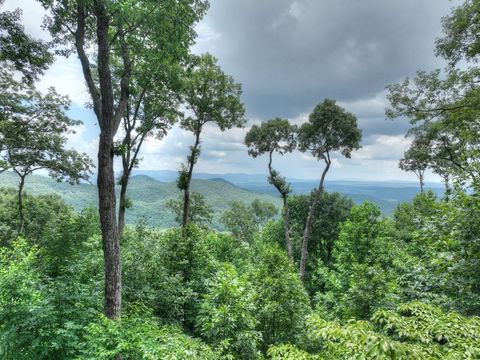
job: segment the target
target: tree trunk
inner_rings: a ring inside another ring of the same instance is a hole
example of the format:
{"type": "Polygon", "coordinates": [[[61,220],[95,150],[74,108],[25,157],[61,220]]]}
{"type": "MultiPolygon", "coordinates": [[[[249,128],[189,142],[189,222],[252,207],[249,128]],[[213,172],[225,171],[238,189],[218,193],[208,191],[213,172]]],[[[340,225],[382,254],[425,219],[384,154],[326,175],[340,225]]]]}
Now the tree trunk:
{"type": "Polygon", "coordinates": [[[190,185],[190,181],[189,179],[187,185],[184,191],[184,196],[183,209],[182,224],[182,228],[184,228],[187,226],[189,219],[189,215],[190,195],[189,189],[190,185]]]}
{"type": "Polygon", "coordinates": [[[284,221],[285,245],[286,243],[287,253],[289,258],[292,262],[294,261],[293,254],[293,250],[291,240],[289,234],[289,214],[288,199],[288,195],[284,194],[286,195],[282,195],[283,199],[284,221]]]}
{"type": "Polygon", "coordinates": [[[17,197],[18,199],[18,213],[19,217],[18,232],[19,235],[23,235],[25,223],[24,215],[23,198],[23,192],[25,181],[25,176],[27,175],[21,175],[21,174],[17,172],[17,173],[20,177],[20,182],[19,184],[17,197]]]}
{"type": "Polygon", "coordinates": [[[449,179],[449,177],[448,175],[444,175],[443,178],[445,189],[444,198],[446,202],[448,202],[450,198],[451,190],[449,179]]]}
{"type": "Polygon", "coordinates": [[[419,172],[419,176],[420,188],[422,194],[424,191],[424,175],[422,171],[420,174],[419,172]]]}
{"type": "Polygon", "coordinates": [[[321,193],[324,191],[324,183],[325,177],[330,167],[331,161],[327,152],[327,156],[328,157],[324,158],[326,165],[325,169],[324,169],[320,180],[319,187],[315,192],[313,201],[311,203],[305,227],[304,232],[301,251],[301,257],[299,273],[300,279],[303,281],[305,277],[306,269],[306,265],[308,257],[308,240],[309,242],[311,228],[313,224],[313,217],[319,201],[321,193]]]}
{"type": "Polygon", "coordinates": [[[289,234],[289,219],[288,196],[288,192],[281,188],[279,184],[275,181],[274,176],[274,171],[272,167],[272,161],[273,149],[269,154],[269,160],[268,167],[270,175],[271,182],[279,192],[281,195],[283,200],[284,220],[284,229],[285,243],[289,259],[293,262],[294,261],[293,254],[293,250],[292,245],[289,234]]]}
{"type": "Polygon", "coordinates": [[[99,198],[99,212],[103,244],[105,280],[105,313],[108,318],[115,319],[119,317],[121,313],[121,264],[120,241],[116,219],[116,206],[115,183],[113,163],[113,135],[103,131],[100,133],[98,157],[98,172],[97,183],[99,198]]]}
{"type": "Polygon", "coordinates": [[[183,214],[182,219],[182,228],[185,229],[189,221],[190,197],[190,188],[191,182],[193,175],[193,169],[198,157],[197,151],[200,143],[200,130],[198,130],[195,135],[196,136],[195,143],[191,150],[191,153],[188,159],[189,166],[187,176],[184,192],[183,214]]]}
{"type": "Polygon", "coordinates": [[[119,238],[121,239],[123,232],[125,224],[126,203],[127,199],[126,196],[129,178],[128,169],[126,173],[124,168],[120,184],[121,187],[120,192],[119,203],[118,224],[118,228],[119,238]]]}

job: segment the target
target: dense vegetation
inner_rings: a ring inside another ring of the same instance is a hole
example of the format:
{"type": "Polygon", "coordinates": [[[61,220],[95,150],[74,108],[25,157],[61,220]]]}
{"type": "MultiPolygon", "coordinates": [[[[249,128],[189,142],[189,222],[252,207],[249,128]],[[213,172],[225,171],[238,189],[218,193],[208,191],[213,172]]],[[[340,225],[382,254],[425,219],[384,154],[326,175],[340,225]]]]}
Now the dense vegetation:
{"type": "Polygon", "coordinates": [[[383,217],[377,205],[368,202],[358,205],[338,193],[326,193],[324,185],[334,151],[347,158],[360,146],[361,134],[356,117],[328,98],[319,103],[301,127],[292,126],[287,119],[275,119],[251,129],[245,140],[252,156],[269,153],[269,181],[281,194],[282,214],[273,203],[256,199],[226,199],[222,215],[218,218],[226,232],[211,229],[212,211],[208,197],[191,190],[194,166],[201,152],[201,132],[206,122],[215,123],[222,130],[244,126],[244,107],[240,100],[241,87],[220,69],[212,55],[192,56],[188,50],[195,36],[193,27],[209,6],[204,0],[152,2],[94,0],[62,1],[39,0],[51,16],[46,25],[54,39],[49,45],[25,35],[21,26],[19,12],[0,15],[2,60],[6,65],[0,71],[6,89],[0,97],[0,172],[12,172],[19,176],[18,188],[0,188],[0,359],[440,359],[480,359],[480,198],[478,194],[478,68],[455,69],[458,60],[477,62],[478,54],[478,1],[467,1],[444,20],[445,38],[437,42],[437,53],[450,61],[445,80],[438,78],[439,72],[419,74],[412,87],[409,81],[389,87],[391,106],[387,116],[408,116],[412,123],[412,145],[399,165],[418,174],[422,190],[411,203],[400,204],[391,217],[383,217]],[[80,59],[100,129],[97,171],[98,206],[76,211],[56,194],[37,195],[23,191],[27,173],[46,168],[53,178],[74,183],[87,176],[92,163],[87,156],[65,148],[66,137],[74,123],[65,113],[69,101],[51,90],[45,96],[36,90],[34,81],[50,63],[52,45],[63,56],[74,50],[80,59]],[[179,226],[161,230],[139,221],[135,226],[124,226],[129,206],[128,183],[145,137],[162,136],[176,120],[196,138],[180,171],[177,186],[184,195],[166,202],[179,226]],[[272,167],[273,154],[292,152],[297,147],[325,164],[318,187],[308,195],[292,195],[287,181],[272,167]],[[443,198],[423,189],[423,173],[429,167],[445,179],[446,191],[443,198]],[[113,168],[115,155],[122,159],[123,170],[116,184],[113,168]],[[126,137],[117,141],[116,133],[122,124],[126,137]],[[15,80],[14,68],[25,76],[21,82],[15,80]],[[182,105],[194,112],[182,114],[182,105]],[[120,185],[119,204],[115,199],[120,185]],[[90,55],[93,46],[97,56],[90,55]]]}
{"type": "MultiPolygon", "coordinates": [[[[3,190],[0,198],[1,208],[0,353],[6,359],[110,358],[118,352],[126,359],[199,358],[261,358],[262,354],[273,359],[347,358],[362,353],[368,358],[477,358],[480,353],[480,316],[478,262],[480,247],[476,217],[480,204],[477,198],[457,192],[449,201],[436,199],[432,193],[419,194],[413,203],[400,206],[392,219],[381,218],[377,207],[369,202],[357,207],[341,195],[324,193],[313,231],[308,269],[310,274],[303,285],[280,240],[283,229],[282,220],[272,220],[250,238],[217,232],[190,225],[186,237],[179,228],[161,231],[140,225],[126,228],[122,243],[124,270],[124,314],[119,322],[109,320],[102,315],[102,254],[98,218],[93,208],[77,214],[57,196],[26,196],[26,220],[24,237],[16,236],[17,213],[15,191],[3,190]]],[[[290,203],[294,248],[297,262],[300,256],[301,232],[294,231],[307,215],[301,203],[309,201],[306,197],[291,196],[290,203]]]]}

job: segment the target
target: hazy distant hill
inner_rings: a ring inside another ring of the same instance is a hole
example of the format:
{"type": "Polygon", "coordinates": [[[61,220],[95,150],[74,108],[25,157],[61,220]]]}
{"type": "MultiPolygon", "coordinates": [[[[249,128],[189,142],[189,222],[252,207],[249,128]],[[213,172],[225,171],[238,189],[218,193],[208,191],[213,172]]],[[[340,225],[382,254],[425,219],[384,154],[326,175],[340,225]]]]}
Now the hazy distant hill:
{"type": "MultiPolygon", "coordinates": [[[[219,216],[227,208],[230,201],[239,200],[248,203],[257,198],[274,202],[280,209],[281,203],[274,187],[266,182],[266,175],[230,174],[214,174],[198,173],[192,184],[192,190],[198,192],[206,197],[208,202],[214,209],[215,213],[213,225],[219,229],[219,216]]],[[[165,203],[168,199],[177,198],[180,194],[174,181],[177,174],[172,171],[138,171],[136,176],[132,177],[129,187],[129,198],[133,199],[133,207],[127,211],[127,223],[135,223],[141,219],[145,219],[151,226],[167,227],[175,225],[173,214],[165,207],[165,203]]],[[[351,198],[357,203],[361,203],[367,200],[378,204],[385,215],[390,215],[395,207],[402,202],[411,200],[419,191],[418,183],[408,182],[376,182],[354,181],[326,181],[326,191],[341,193],[351,198]]],[[[82,184],[74,186],[64,183],[59,183],[47,177],[34,175],[27,178],[26,191],[37,194],[47,193],[51,192],[60,194],[70,204],[78,210],[90,206],[96,206],[97,200],[96,186],[92,184],[82,184]]],[[[309,181],[290,179],[294,193],[301,194],[308,193],[317,186],[317,181],[309,181]]],[[[12,173],[6,172],[0,175],[0,186],[17,186],[18,178],[12,173]]],[[[426,185],[440,195],[444,192],[441,184],[434,183],[426,185]]]]}
{"type": "MultiPolygon", "coordinates": [[[[131,178],[128,195],[133,201],[133,207],[127,211],[126,221],[131,224],[135,223],[141,219],[145,219],[150,225],[162,227],[175,226],[174,216],[165,205],[166,200],[179,197],[180,193],[176,186],[175,182],[162,182],[147,176],[138,175],[131,178]]],[[[278,197],[267,194],[258,193],[240,188],[223,179],[218,178],[210,180],[193,179],[192,190],[200,193],[206,197],[207,201],[215,211],[213,225],[217,228],[221,227],[218,220],[220,215],[228,206],[230,201],[238,200],[249,203],[256,198],[273,202],[279,209],[282,203],[278,197]]],[[[65,183],[59,183],[45,176],[32,175],[27,178],[25,187],[26,191],[34,194],[55,193],[60,195],[77,210],[90,206],[97,206],[97,192],[95,184],[82,184],[73,186],[65,183]]],[[[15,174],[8,172],[0,174],[0,187],[17,187],[18,179],[15,174]]]]}
{"type": "MultiPolygon", "coordinates": [[[[351,198],[357,203],[361,203],[368,200],[379,205],[385,215],[390,215],[397,205],[402,202],[409,201],[419,192],[419,184],[416,182],[392,181],[342,181],[336,180],[332,181],[326,180],[326,190],[330,192],[339,192],[351,198]]],[[[237,173],[221,174],[196,173],[194,177],[198,179],[205,179],[220,178],[234,185],[244,189],[261,193],[277,196],[277,191],[272,185],[268,183],[266,175],[237,173]]],[[[318,186],[318,180],[303,180],[291,178],[287,180],[291,183],[293,193],[300,194],[308,194],[313,189],[318,186]]],[[[177,173],[173,171],[163,170],[138,170],[137,174],[147,175],[161,181],[172,181],[176,178],[177,173]]],[[[436,183],[427,183],[425,187],[431,189],[440,196],[442,196],[444,189],[442,184],[436,183]]]]}

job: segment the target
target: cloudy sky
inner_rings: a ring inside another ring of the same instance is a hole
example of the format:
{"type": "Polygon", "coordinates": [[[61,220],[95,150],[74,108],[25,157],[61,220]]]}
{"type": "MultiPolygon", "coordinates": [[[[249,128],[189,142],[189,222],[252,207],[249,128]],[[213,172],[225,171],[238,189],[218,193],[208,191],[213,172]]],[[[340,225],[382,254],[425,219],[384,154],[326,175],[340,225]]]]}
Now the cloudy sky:
{"type": "MultiPolygon", "coordinates": [[[[443,62],[433,55],[434,42],[441,34],[440,18],[450,12],[451,7],[459,4],[458,0],[213,0],[207,15],[197,28],[198,36],[197,43],[192,50],[196,53],[210,52],[217,57],[222,68],[244,86],[242,99],[246,105],[248,122],[245,129],[234,129],[222,133],[215,127],[208,127],[203,135],[202,152],[196,171],[216,173],[242,172],[247,173],[266,173],[266,158],[250,159],[242,140],[251,125],[275,117],[285,117],[298,124],[304,122],[315,105],[326,97],[336,99],[344,108],[357,116],[363,133],[362,149],[353,154],[352,159],[335,156],[332,170],[328,174],[330,179],[395,180],[416,180],[415,176],[398,170],[398,162],[409,143],[404,135],[409,126],[408,122],[400,119],[393,121],[385,120],[384,112],[388,104],[385,97],[385,86],[399,81],[421,69],[430,70],[444,66],[443,62]]],[[[52,85],[72,99],[71,115],[85,123],[70,140],[70,145],[95,157],[98,128],[93,114],[82,106],[89,100],[78,60],[73,56],[69,59],[59,58],[38,85],[44,89],[52,85]]],[[[142,169],[177,170],[194,138],[175,127],[163,141],[151,140],[144,147],[142,169]]],[[[319,177],[323,165],[305,154],[294,153],[274,159],[274,166],[289,177],[310,179],[319,177]]],[[[40,28],[43,11],[34,0],[6,0],[5,8],[23,7],[25,28],[37,37],[49,38],[40,28]]],[[[431,175],[427,180],[438,180],[431,175]]]]}

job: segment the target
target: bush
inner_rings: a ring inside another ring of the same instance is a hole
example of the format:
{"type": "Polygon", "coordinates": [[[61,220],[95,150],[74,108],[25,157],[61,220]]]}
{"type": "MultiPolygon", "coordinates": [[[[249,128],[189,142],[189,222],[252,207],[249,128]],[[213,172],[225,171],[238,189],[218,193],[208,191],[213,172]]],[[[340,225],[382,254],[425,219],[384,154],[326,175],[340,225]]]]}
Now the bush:
{"type": "Polygon", "coordinates": [[[208,284],[208,292],[203,296],[196,320],[196,326],[199,333],[202,337],[222,354],[223,358],[230,359],[256,359],[260,355],[257,348],[261,339],[261,334],[255,329],[258,322],[255,316],[255,303],[251,285],[244,276],[239,276],[232,265],[224,264],[219,270],[216,275],[208,284]]]}

